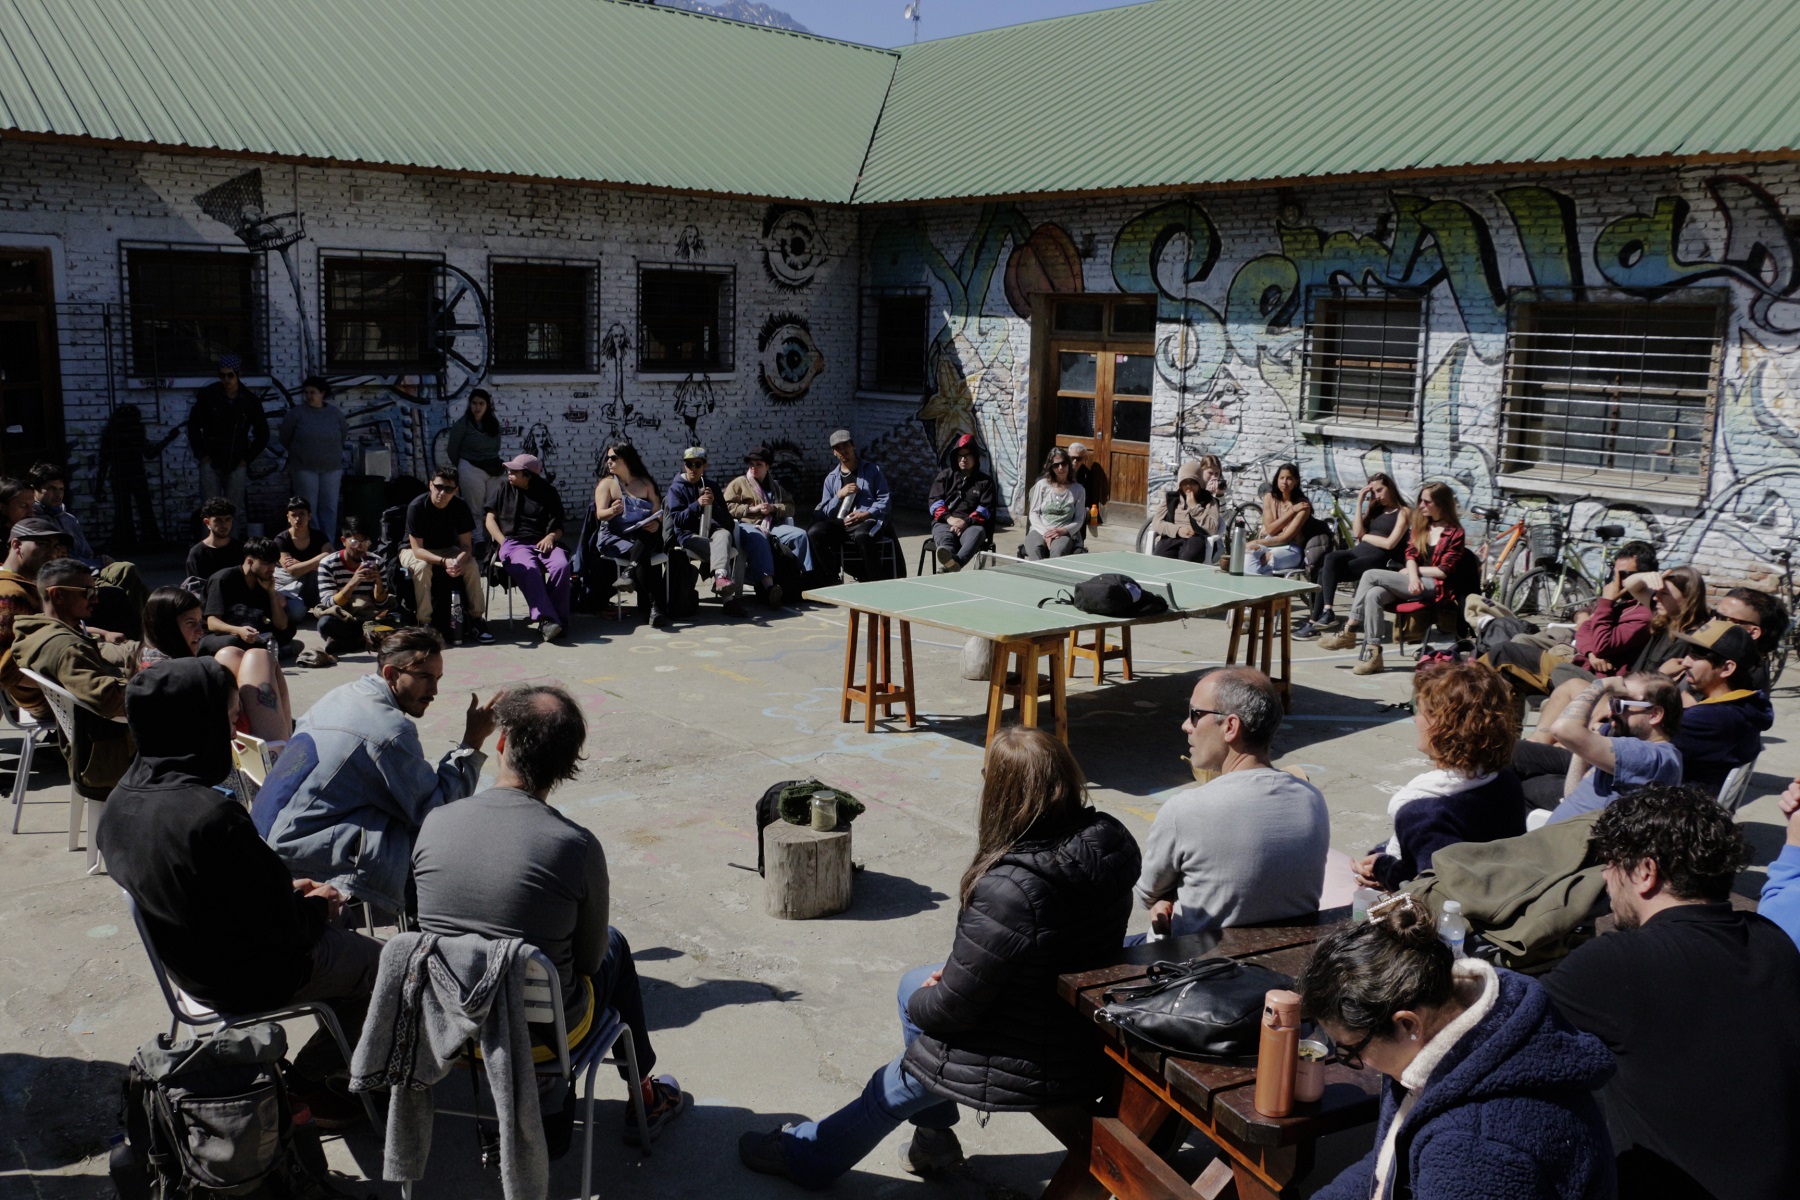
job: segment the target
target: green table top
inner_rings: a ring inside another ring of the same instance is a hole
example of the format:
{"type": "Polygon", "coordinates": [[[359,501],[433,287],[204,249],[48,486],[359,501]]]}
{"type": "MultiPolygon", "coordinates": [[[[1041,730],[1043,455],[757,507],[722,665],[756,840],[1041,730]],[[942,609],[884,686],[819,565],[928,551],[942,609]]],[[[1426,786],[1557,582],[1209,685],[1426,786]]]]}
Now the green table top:
{"type": "Polygon", "coordinates": [[[1230,575],[1216,567],[1124,551],[1111,551],[1029,564],[1031,574],[1014,573],[1007,560],[1000,566],[904,579],[838,585],[804,593],[807,599],[994,640],[1056,635],[1073,630],[1126,623],[1121,618],[1092,615],[1055,599],[1087,576],[1109,572],[1126,574],[1167,600],[1173,592],[1171,611],[1129,621],[1136,624],[1206,615],[1249,601],[1311,593],[1317,585],[1276,576],[1230,575]]]}

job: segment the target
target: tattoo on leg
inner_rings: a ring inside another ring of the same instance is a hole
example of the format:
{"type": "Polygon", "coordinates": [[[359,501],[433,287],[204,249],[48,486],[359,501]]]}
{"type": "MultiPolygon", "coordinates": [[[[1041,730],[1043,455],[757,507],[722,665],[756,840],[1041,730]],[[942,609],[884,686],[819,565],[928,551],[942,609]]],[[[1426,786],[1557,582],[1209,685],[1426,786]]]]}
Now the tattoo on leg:
{"type": "Polygon", "coordinates": [[[269,709],[278,709],[279,705],[275,690],[272,684],[265,682],[255,685],[257,702],[262,706],[269,709]]]}

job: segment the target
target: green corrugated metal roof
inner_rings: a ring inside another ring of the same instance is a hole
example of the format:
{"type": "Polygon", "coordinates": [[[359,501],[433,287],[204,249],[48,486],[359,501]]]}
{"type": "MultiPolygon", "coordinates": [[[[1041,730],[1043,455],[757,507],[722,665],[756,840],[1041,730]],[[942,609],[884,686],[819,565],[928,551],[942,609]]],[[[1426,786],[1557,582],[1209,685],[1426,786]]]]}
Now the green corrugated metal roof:
{"type": "Polygon", "coordinates": [[[892,52],[619,0],[0,0],[0,130],[192,148],[825,201],[848,200],[897,61],[892,52]]]}
{"type": "Polygon", "coordinates": [[[1800,144],[1800,6],[1787,0],[1174,0],[1143,3],[906,47],[855,198],[875,202],[1203,184],[1496,164],[1789,150],[1800,144]]]}
{"type": "Polygon", "coordinates": [[[0,0],[0,136],[6,131],[195,149],[813,200],[882,203],[1037,193],[1067,193],[1529,163],[1790,151],[1800,140],[1800,5],[1791,0],[1180,0],[1159,0],[886,51],[620,0],[0,0]]]}

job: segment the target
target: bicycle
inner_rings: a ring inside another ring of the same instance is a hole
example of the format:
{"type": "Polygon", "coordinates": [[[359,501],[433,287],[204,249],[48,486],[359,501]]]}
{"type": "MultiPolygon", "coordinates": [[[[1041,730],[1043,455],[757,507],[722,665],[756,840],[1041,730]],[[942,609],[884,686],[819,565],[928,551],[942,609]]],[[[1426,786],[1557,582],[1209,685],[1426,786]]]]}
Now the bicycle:
{"type": "Polygon", "coordinates": [[[1335,485],[1323,478],[1316,478],[1306,482],[1305,491],[1312,505],[1315,518],[1326,522],[1331,526],[1335,541],[1334,549],[1352,548],[1355,544],[1353,515],[1355,508],[1362,501],[1362,489],[1335,485]],[[1349,510],[1343,506],[1347,499],[1352,506],[1349,510]],[[1328,499],[1330,504],[1322,503],[1328,499]]]}
{"type": "Polygon", "coordinates": [[[1496,507],[1470,507],[1469,513],[1485,522],[1481,542],[1473,550],[1480,562],[1483,595],[1493,601],[1514,591],[1518,577],[1534,565],[1531,553],[1532,514],[1543,506],[1527,503],[1539,497],[1520,496],[1505,500],[1496,507]],[[1504,520],[1509,509],[1517,509],[1517,519],[1496,535],[1493,525],[1504,520]],[[1495,542],[1503,540],[1498,556],[1494,557],[1495,542]]]}
{"type": "Polygon", "coordinates": [[[1797,590],[1792,561],[1793,547],[1789,546],[1775,553],[1774,558],[1781,568],[1781,580],[1774,593],[1783,600],[1789,615],[1789,625],[1770,654],[1768,668],[1770,689],[1775,687],[1791,654],[1800,654],[1800,621],[1796,620],[1796,604],[1800,599],[1800,594],[1797,590]]]}
{"type": "Polygon", "coordinates": [[[1590,570],[1580,553],[1564,555],[1563,550],[1571,544],[1598,545],[1601,550],[1601,561],[1611,566],[1614,547],[1625,538],[1625,527],[1613,524],[1597,526],[1589,538],[1573,538],[1570,533],[1578,500],[1568,504],[1561,526],[1548,526],[1554,535],[1546,555],[1533,555],[1537,565],[1515,581],[1500,603],[1522,619],[1535,617],[1566,623],[1579,609],[1591,607],[1606,583],[1604,571],[1598,576],[1590,570]]]}

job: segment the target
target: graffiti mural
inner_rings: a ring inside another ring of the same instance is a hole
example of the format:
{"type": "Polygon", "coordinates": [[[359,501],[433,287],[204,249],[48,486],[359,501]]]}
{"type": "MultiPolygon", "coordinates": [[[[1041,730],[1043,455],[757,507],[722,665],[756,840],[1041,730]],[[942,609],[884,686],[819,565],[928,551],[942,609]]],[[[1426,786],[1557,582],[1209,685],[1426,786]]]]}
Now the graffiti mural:
{"type": "Polygon", "coordinates": [[[698,426],[699,419],[714,412],[717,407],[716,391],[711,380],[707,375],[690,374],[677,385],[674,392],[674,411],[685,423],[688,431],[689,445],[698,445],[701,441],[698,426]]]}
{"type": "Polygon", "coordinates": [[[775,405],[792,405],[802,400],[825,368],[825,359],[814,339],[809,322],[802,316],[789,312],[777,312],[766,320],[758,336],[758,383],[764,395],[775,405]]]}
{"type": "Polygon", "coordinates": [[[770,205],[762,224],[762,259],[766,275],[780,290],[790,293],[800,292],[809,287],[829,253],[829,246],[819,231],[812,209],[800,206],[770,205]]]}
{"type": "Polygon", "coordinates": [[[600,339],[599,350],[603,368],[611,373],[612,396],[601,408],[601,414],[607,423],[608,439],[614,442],[630,439],[632,428],[656,429],[660,427],[660,418],[651,417],[639,411],[625,396],[625,370],[633,344],[626,328],[622,323],[612,322],[600,339]]]}

